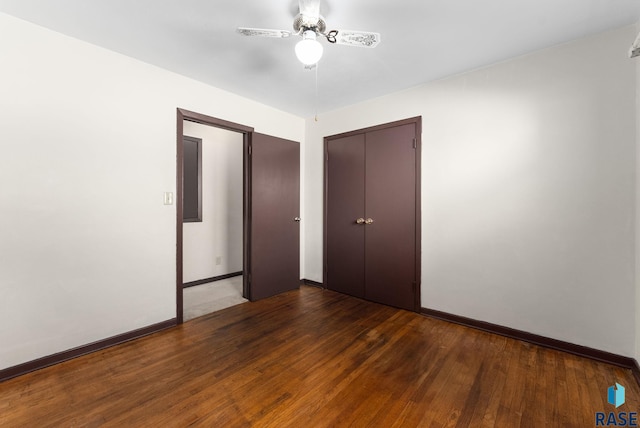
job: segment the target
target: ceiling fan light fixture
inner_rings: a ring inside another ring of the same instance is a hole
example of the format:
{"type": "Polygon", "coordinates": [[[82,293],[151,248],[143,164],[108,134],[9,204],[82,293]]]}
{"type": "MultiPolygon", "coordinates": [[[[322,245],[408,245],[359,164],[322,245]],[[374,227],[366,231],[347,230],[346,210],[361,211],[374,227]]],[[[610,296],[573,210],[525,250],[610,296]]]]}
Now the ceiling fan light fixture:
{"type": "Polygon", "coordinates": [[[306,30],[303,34],[303,39],[296,44],[295,48],[295,52],[298,59],[301,62],[305,65],[312,65],[317,63],[323,55],[323,47],[316,39],[316,33],[312,30],[306,30]]]}

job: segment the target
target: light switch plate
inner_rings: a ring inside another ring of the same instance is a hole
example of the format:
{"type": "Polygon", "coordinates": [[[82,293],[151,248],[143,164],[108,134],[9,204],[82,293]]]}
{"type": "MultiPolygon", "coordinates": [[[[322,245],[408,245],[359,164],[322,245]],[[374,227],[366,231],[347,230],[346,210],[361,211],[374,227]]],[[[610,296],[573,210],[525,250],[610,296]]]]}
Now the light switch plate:
{"type": "Polygon", "coordinates": [[[171,192],[165,192],[164,195],[164,205],[173,205],[173,193],[171,192]]]}

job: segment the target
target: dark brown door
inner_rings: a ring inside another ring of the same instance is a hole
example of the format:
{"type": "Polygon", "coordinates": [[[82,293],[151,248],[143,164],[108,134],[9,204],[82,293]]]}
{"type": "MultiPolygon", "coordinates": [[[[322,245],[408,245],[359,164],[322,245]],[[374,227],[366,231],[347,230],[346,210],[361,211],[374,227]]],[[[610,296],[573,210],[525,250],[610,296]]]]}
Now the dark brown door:
{"type": "Polygon", "coordinates": [[[366,219],[374,221],[366,225],[365,246],[365,267],[366,299],[410,310],[415,310],[415,270],[416,228],[416,167],[414,141],[416,134],[414,124],[400,126],[366,133],[366,219]]]}
{"type": "Polygon", "coordinates": [[[329,289],[358,297],[365,298],[364,284],[365,260],[364,254],[365,230],[363,223],[358,224],[358,219],[364,220],[365,212],[365,134],[360,134],[327,141],[328,156],[327,167],[326,234],[326,284],[329,289]]]}
{"type": "Polygon", "coordinates": [[[250,247],[248,264],[249,272],[249,300],[256,300],[272,296],[299,287],[299,238],[300,234],[299,203],[300,186],[299,182],[300,150],[299,143],[253,132],[251,144],[251,206],[250,210],[251,218],[250,247]]]}
{"type": "Polygon", "coordinates": [[[326,139],[327,157],[326,161],[325,280],[329,289],[389,305],[410,310],[419,310],[419,304],[417,255],[419,251],[419,220],[417,216],[419,199],[418,195],[419,163],[417,145],[419,118],[354,132],[326,139]]]}

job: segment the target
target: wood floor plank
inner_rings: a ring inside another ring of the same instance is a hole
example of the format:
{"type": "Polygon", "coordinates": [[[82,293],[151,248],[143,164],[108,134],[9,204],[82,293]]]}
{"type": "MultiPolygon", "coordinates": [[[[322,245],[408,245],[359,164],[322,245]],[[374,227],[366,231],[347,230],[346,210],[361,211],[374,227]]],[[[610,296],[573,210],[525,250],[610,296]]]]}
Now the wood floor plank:
{"type": "Polygon", "coordinates": [[[150,426],[301,427],[381,426],[386,427],[582,427],[595,425],[595,412],[636,411],[640,404],[640,390],[629,370],[594,361],[312,287],[303,288],[254,303],[247,303],[187,322],[180,326],[0,383],[0,427],[49,427],[150,426]],[[626,387],[626,403],[617,410],[606,402],[607,388],[617,382],[626,387]]]}

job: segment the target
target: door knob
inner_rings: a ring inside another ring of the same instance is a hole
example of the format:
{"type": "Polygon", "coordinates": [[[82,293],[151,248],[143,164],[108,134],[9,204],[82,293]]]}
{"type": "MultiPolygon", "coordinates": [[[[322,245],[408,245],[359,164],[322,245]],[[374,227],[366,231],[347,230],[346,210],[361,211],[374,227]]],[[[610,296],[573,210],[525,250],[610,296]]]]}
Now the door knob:
{"type": "Polygon", "coordinates": [[[360,225],[360,224],[364,224],[365,223],[365,219],[363,218],[358,218],[356,221],[356,223],[360,225]]]}
{"type": "Polygon", "coordinates": [[[299,217],[295,217],[294,220],[296,222],[300,222],[301,220],[301,218],[299,217]]]}
{"type": "Polygon", "coordinates": [[[364,221],[366,225],[369,225],[373,223],[374,221],[373,219],[369,218],[368,218],[364,221]]]}

